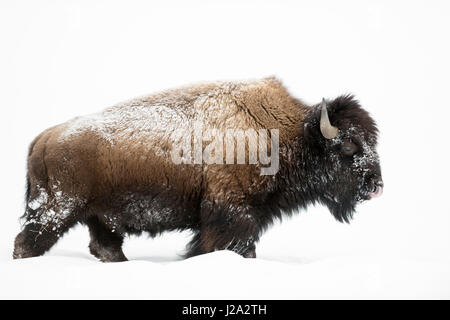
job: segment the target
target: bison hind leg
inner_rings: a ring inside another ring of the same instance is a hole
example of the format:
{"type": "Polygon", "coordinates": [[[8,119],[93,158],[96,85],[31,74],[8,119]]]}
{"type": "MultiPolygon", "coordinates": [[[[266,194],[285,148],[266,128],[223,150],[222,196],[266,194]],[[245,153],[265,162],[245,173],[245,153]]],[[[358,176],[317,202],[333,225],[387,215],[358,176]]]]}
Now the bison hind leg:
{"type": "Polygon", "coordinates": [[[117,262],[128,261],[122,250],[123,236],[117,233],[110,230],[95,216],[90,216],[85,222],[89,229],[91,240],[89,246],[90,253],[103,262],[117,262]]]}
{"type": "Polygon", "coordinates": [[[13,257],[15,259],[39,256],[48,251],[58,240],[67,231],[78,221],[85,202],[77,198],[72,197],[60,191],[47,188],[36,186],[35,188],[31,188],[31,192],[27,190],[27,204],[25,212],[23,216],[24,222],[22,230],[15,239],[13,257]]]}
{"type": "MultiPolygon", "coordinates": [[[[40,256],[52,248],[62,235],[67,231],[77,222],[76,215],[73,213],[63,219],[43,221],[38,217],[32,218],[28,216],[22,231],[16,236],[14,245],[13,258],[17,259],[40,256]]],[[[51,215],[56,214],[52,210],[51,215]]]]}

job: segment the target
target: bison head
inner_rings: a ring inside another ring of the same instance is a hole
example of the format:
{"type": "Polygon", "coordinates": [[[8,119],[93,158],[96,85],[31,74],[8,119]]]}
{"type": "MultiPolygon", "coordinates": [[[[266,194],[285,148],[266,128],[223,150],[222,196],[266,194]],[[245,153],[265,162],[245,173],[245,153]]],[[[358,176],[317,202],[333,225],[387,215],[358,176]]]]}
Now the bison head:
{"type": "Polygon", "coordinates": [[[316,199],[326,205],[337,220],[348,222],[352,216],[357,203],[377,197],[381,195],[383,188],[379,159],[376,149],[378,131],[374,121],[352,96],[346,95],[329,102],[323,100],[321,104],[314,108],[305,126],[305,136],[313,167],[310,171],[315,175],[308,180],[313,181],[313,188],[316,193],[316,199]]]}

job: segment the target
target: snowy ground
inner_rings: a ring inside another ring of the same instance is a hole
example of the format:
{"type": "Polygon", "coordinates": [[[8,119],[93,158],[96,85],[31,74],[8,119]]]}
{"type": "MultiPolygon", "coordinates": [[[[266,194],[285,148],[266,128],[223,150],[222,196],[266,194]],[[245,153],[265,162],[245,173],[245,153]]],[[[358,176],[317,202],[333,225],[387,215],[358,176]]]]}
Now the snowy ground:
{"type": "Polygon", "coordinates": [[[359,256],[325,257],[309,261],[303,260],[284,262],[272,256],[259,258],[254,260],[246,260],[229,251],[217,252],[183,261],[175,261],[174,256],[162,256],[150,258],[130,256],[136,261],[112,264],[104,264],[96,263],[85,254],[76,251],[55,251],[55,255],[18,262],[1,262],[3,288],[1,298],[87,299],[94,298],[159,299],[331,299],[400,298],[435,298],[450,297],[449,281],[450,275],[449,264],[432,261],[425,261],[406,259],[395,257],[359,256]]]}
{"type": "Polygon", "coordinates": [[[157,239],[135,238],[127,239],[124,250],[130,262],[105,264],[97,261],[88,251],[88,231],[81,226],[70,233],[46,256],[21,260],[10,260],[11,250],[3,250],[0,265],[0,298],[63,298],[190,299],[248,299],[375,298],[450,298],[450,261],[445,253],[441,255],[407,252],[407,248],[399,248],[399,242],[392,238],[393,243],[391,248],[381,239],[368,239],[363,233],[361,223],[355,222],[355,226],[338,225],[324,210],[312,210],[318,212],[305,214],[276,226],[265,236],[259,246],[257,259],[245,259],[229,251],[221,251],[185,260],[179,257],[190,234],[168,234],[157,239]],[[321,233],[324,227],[328,228],[329,234],[321,233]]]}
{"type": "Polygon", "coordinates": [[[265,1],[188,2],[158,1],[151,2],[129,1],[7,1],[0,2],[0,86],[1,90],[0,143],[0,194],[2,206],[0,229],[0,298],[275,298],[450,298],[450,210],[448,206],[448,123],[449,119],[448,84],[450,47],[448,42],[449,6],[447,1],[265,1]],[[187,233],[165,235],[156,239],[136,238],[127,239],[124,250],[130,262],[111,264],[100,263],[88,253],[88,231],[81,226],[70,232],[46,256],[15,261],[11,259],[13,241],[20,228],[18,217],[22,214],[27,144],[43,129],[78,115],[89,114],[128,98],[195,81],[259,77],[276,74],[295,95],[312,104],[348,92],[355,93],[379,124],[381,135],[379,141],[385,191],[381,198],[362,204],[351,225],[338,224],[323,207],[312,208],[276,225],[263,236],[257,247],[257,259],[244,259],[230,252],[218,252],[185,260],[178,259],[189,237],[187,233]]]}

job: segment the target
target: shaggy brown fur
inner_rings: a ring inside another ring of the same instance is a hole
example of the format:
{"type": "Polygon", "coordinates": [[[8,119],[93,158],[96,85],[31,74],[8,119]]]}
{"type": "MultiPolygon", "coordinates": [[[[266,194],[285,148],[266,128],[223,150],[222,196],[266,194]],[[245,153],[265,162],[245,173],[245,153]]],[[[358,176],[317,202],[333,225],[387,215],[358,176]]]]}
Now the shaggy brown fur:
{"type": "Polygon", "coordinates": [[[264,229],[283,212],[288,212],[316,201],[326,203],[338,220],[347,220],[354,208],[354,204],[366,196],[381,179],[377,157],[373,155],[376,142],[376,130],[374,122],[352,97],[341,97],[330,103],[330,120],[338,125],[341,133],[333,142],[324,140],[318,129],[318,108],[307,106],[291,96],[277,79],[267,78],[261,80],[242,82],[223,82],[191,86],[142,97],[108,108],[100,114],[77,118],[44,131],[31,144],[28,157],[28,185],[25,229],[16,237],[13,257],[20,258],[41,255],[53,246],[60,236],[76,223],[81,222],[89,227],[91,237],[90,252],[103,261],[121,261],[126,260],[121,248],[124,234],[147,232],[154,236],[162,231],[191,229],[195,235],[189,246],[187,256],[228,248],[248,257],[255,257],[255,243],[264,229]],[[227,129],[280,129],[280,171],[274,176],[260,174],[261,165],[215,164],[174,164],[170,157],[171,148],[181,143],[174,131],[189,133],[198,121],[206,128],[227,129]],[[341,200],[336,197],[336,185],[341,179],[330,179],[332,175],[346,174],[347,167],[341,168],[346,159],[340,157],[333,160],[333,155],[343,139],[353,139],[354,134],[360,136],[361,156],[373,156],[363,165],[375,174],[370,178],[358,168],[351,169],[352,180],[341,200]],[[340,172],[327,172],[327,161],[334,161],[340,172]]]}

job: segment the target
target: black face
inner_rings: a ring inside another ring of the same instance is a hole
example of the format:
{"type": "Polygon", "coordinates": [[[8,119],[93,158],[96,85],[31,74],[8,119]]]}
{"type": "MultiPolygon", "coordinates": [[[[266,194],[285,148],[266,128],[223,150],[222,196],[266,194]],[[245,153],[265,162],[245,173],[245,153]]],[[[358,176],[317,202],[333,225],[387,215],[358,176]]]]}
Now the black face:
{"type": "Polygon", "coordinates": [[[321,202],[325,204],[337,220],[348,222],[352,216],[357,203],[380,196],[383,188],[379,159],[376,149],[377,143],[377,130],[374,121],[365,110],[360,107],[357,101],[350,96],[340,97],[329,103],[328,107],[331,124],[339,129],[337,136],[330,139],[325,138],[318,129],[319,111],[314,114],[315,120],[310,121],[311,132],[310,145],[317,156],[319,165],[316,173],[319,177],[319,186],[315,187],[322,190],[318,196],[321,202]]]}
{"type": "Polygon", "coordinates": [[[330,182],[327,187],[326,195],[327,199],[326,203],[337,219],[347,221],[352,214],[357,203],[381,195],[383,184],[381,175],[379,159],[376,149],[376,135],[368,136],[364,134],[363,129],[352,125],[349,129],[341,128],[336,138],[325,141],[327,157],[326,156],[328,172],[330,182]]]}

